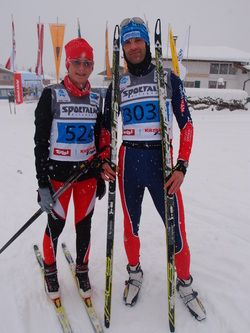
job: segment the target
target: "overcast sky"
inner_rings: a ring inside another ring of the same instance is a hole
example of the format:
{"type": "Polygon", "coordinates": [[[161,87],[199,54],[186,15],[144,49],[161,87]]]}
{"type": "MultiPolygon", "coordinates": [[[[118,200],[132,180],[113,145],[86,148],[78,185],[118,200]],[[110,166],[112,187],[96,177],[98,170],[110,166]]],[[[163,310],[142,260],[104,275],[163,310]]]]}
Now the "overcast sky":
{"type": "MultiPolygon", "coordinates": [[[[30,67],[34,70],[36,64],[38,43],[36,25],[39,18],[44,25],[44,43],[43,64],[45,74],[55,72],[55,65],[49,24],[58,22],[66,24],[64,40],[64,45],[70,40],[77,37],[77,17],[80,21],[82,37],[86,39],[94,49],[95,67],[94,75],[104,69],[105,35],[106,21],[108,21],[110,58],[111,62],[112,38],[115,25],[120,23],[123,18],[137,16],[146,17],[149,22],[151,44],[153,45],[154,26],[157,18],[161,18],[163,38],[163,44],[167,45],[168,25],[171,24],[174,35],[178,35],[177,48],[182,44],[187,28],[191,25],[190,46],[199,46],[203,45],[212,46],[222,45],[238,49],[250,53],[250,0],[211,0],[207,1],[197,0],[126,0],[122,1],[116,0],[39,0],[5,0],[0,12],[0,64],[4,65],[10,55],[12,44],[11,15],[13,13],[16,36],[16,64],[21,71],[30,67]]],[[[65,54],[63,49],[60,72],[64,73],[65,54]]]]}

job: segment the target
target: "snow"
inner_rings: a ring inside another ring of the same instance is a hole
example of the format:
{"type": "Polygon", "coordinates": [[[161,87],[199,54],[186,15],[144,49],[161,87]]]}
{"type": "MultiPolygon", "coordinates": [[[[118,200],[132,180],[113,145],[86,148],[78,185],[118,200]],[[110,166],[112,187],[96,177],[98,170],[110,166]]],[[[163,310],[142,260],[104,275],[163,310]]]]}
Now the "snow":
{"type": "MultiPolygon", "coordinates": [[[[249,212],[250,193],[249,189],[250,173],[249,127],[250,123],[250,110],[237,110],[232,112],[228,110],[216,111],[207,110],[192,112],[195,129],[194,143],[189,168],[182,190],[186,213],[186,226],[191,254],[191,272],[194,278],[194,286],[199,292],[199,296],[207,311],[207,319],[201,323],[193,319],[178,296],[176,296],[176,333],[225,333],[248,332],[250,324],[249,307],[249,280],[250,272],[249,259],[250,237],[249,212]]],[[[158,333],[169,332],[167,310],[166,254],[164,227],[147,192],[144,199],[140,233],[141,237],[141,264],[144,271],[144,280],[138,302],[134,308],[124,306],[122,299],[127,264],[122,238],[122,214],[119,195],[117,195],[117,209],[115,230],[113,288],[111,323],[110,329],[104,328],[104,332],[117,333],[158,333]]],[[[42,333],[46,332],[61,333],[61,328],[52,305],[44,293],[40,271],[33,252],[33,244],[37,243],[41,247],[47,216],[43,214],[1,254],[0,277],[1,275],[0,326],[0,333],[42,333]]],[[[35,174],[33,148],[35,102],[18,106],[15,114],[10,114],[8,100],[0,101],[0,120],[1,160],[0,168],[1,194],[0,198],[1,220],[0,248],[4,245],[13,235],[39,208],[36,199],[37,184],[35,174]]],[[[73,255],[75,254],[75,235],[73,223],[73,208],[71,204],[67,223],[59,241],[57,257],[60,283],[63,303],[74,333],[93,332],[89,321],[61,249],[61,242],[66,242],[73,255]]],[[[107,195],[101,201],[97,201],[92,225],[92,246],[90,256],[90,277],[93,289],[93,303],[103,324],[106,241],[107,195]]],[[[178,131],[175,126],[175,155],[178,150],[178,131]]]]}
{"type": "MultiPolygon", "coordinates": [[[[190,46],[188,50],[188,55],[188,59],[191,60],[200,60],[227,61],[231,61],[244,62],[249,63],[250,61],[250,53],[245,52],[240,50],[224,46],[190,46]]],[[[184,55],[184,59],[186,59],[187,57],[186,55],[184,55]]]]}
{"type": "MultiPolygon", "coordinates": [[[[184,52],[183,59],[186,60],[211,61],[218,61],[241,62],[249,64],[250,60],[250,53],[237,49],[220,45],[222,46],[189,46],[188,49],[184,52]]],[[[163,46],[163,53],[164,57],[168,55],[171,57],[171,51],[170,47],[163,46]]],[[[179,51],[179,47],[177,45],[177,52],[179,51]]]]}
{"type": "Polygon", "coordinates": [[[224,101],[233,101],[233,100],[242,102],[247,100],[248,95],[246,91],[238,89],[216,89],[196,88],[186,88],[186,93],[188,97],[195,97],[204,98],[209,97],[213,99],[221,98],[224,101]]]}

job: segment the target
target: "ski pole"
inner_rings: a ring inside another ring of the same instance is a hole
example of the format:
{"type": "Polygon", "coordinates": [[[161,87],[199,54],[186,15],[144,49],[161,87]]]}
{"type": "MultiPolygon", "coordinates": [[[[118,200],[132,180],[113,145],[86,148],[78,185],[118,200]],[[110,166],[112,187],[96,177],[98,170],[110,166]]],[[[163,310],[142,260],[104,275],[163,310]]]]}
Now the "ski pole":
{"type": "MultiPolygon", "coordinates": [[[[155,46],[156,62],[157,84],[160,120],[162,148],[163,154],[162,153],[163,163],[163,173],[164,185],[168,178],[168,174],[172,172],[171,154],[170,145],[169,123],[167,103],[166,104],[167,98],[164,75],[164,71],[162,53],[161,28],[161,23],[160,19],[157,19],[155,27],[155,46]]],[[[173,194],[168,196],[167,189],[164,194],[165,210],[166,238],[167,266],[168,301],[168,316],[170,332],[175,333],[175,239],[174,198],[173,194]]],[[[178,60],[176,58],[177,63],[178,65],[178,60]]]]}
{"type": "MultiPolygon", "coordinates": [[[[116,180],[112,181],[114,182],[109,182],[108,199],[108,211],[107,228],[106,251],[106,261],[105,284],[105,294],[104,315],[104,319],[105,327],[109,328],[111,319],[112,284],[113,276],[114,238],[115,216],[116,187],[116,180]]],[[[120,30],[117,24],[114,31],[113,46],[113,56],[112,79],[111,113],[111,163],[112,167],[116,167],[117,163],[117,154],[118,110],[118,95],[119,73],[120,42],[120,30]]]]}
{"type": "MultiPolygon", "coordinates": [[[[85,163],[81,164],[78,170],[70,177],[68,179],[53,195],[52,198],[54,201],[72,185],[80,176],[88,171],[90,167],[95,167],[94,162],[94,160],[97,160],[98,156],[102,151],[106,149],[106,145],[97,153],[91,156],[85,163]]],[[[19,236],[43,213],[43,211],[41,208],[14,234],[11,238],[0,250],[0,254],[19,236]]]]}
{"type": "Polygon", "coordinates": [[[6,244],[0,249],[0,253],[2,253],[14,240],[30,226],[43,212],[44,211],[40,208],[24,225],[20,228],[6,244]]]}

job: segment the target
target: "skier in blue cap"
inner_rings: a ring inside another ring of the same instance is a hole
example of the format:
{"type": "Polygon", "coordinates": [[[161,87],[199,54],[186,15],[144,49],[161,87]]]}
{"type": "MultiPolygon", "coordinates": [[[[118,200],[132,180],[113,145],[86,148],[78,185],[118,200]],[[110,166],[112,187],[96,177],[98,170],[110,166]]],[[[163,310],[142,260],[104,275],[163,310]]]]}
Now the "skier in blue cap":
{"type": "MultiPolygon", "coordinates": [[[[170,137],[172,143],[172,133],[173,118],[175,115],[180,131],[180,141],[178,157],[174,167],[173,158],[173,150],[171,146],[171,154],[173,173],[165,185],[163,178],[163,166],[159,108],[156,75],[156,68],[152,61],[149,36],[147,28],[143,20],[138,17],[124,19],[121,24],[121,42],[128,69],[119,79],[119,108],[122,115],[122,144],[119,151],[118,176],[120,193],[124,216],[124,245],[128,260],[127,270],[129,275],[123,297],[126,305],[132,306],[136,303],[143,279],[143,273],[140,263],[140,243],[139,232],[142,204],[145,188],[147,188],[152,198],[154,204],[165,225],[164,190],[168,188],[168,193],[174,195],[175,207],[175,261],[177,277],[176,288],[187,307],[197,320],[203,320],[206,316],[205,309],[197,297],[198,293],[192,289],[193,278],[190,273],[190,254],[186,236],[184,210],[180,187],[183,182],[187,169],[193,141],[193,125],[181,79],[169,69],[164,70],[166,89],[170,115],[169,122],[170,137]]],[[[109,87],[106,97],[103,126],[110,131],[111,87],[109,87]]],[[[150,264],[153,270],[153,263],[150,264]]]]}

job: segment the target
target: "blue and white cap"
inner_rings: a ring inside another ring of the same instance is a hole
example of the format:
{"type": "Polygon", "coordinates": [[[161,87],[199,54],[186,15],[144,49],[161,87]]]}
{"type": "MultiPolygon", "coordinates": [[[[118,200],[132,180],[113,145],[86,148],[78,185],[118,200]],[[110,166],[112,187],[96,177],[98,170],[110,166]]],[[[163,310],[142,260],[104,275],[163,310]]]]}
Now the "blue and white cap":
{"type": "Polygon", "coordinates": [[[126,41],[132,38],[139,38],[143,39],[150,47],[150,41],[148,32],[146,27],[145,24],[137,24],[132,21],[134,20],[131,20],[129,24],[121,28],[121,41],[122,47],[126,41]]]}

